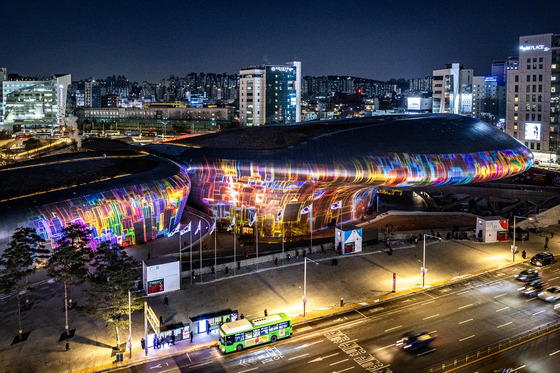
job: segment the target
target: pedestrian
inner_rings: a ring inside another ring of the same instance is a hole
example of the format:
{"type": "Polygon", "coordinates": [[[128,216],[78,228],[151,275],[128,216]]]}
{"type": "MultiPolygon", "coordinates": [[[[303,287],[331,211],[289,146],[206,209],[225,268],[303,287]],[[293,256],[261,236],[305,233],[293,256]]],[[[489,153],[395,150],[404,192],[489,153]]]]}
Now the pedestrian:
{"type": "Polygon", "coordinates": [[[171,344],[174,345],[175,343],[175,335],[174,331],[172,331],[171,336],[171,344]]]}
{"type": "Polygon", "coordinates": [[[141,344],[142,350],[145,350],[145,340],[143,337],[141,340],[141,344]]]}
{"type": "Polygon", "coordinates": [[[244,319],[244,314],[242,313],[240,317],[240,319],[244,319]]]}
{"type": "Polygon", "coordinates": [[[168,305],[169,304],[168,297],[169,296],[165,295],[164,300],[164,305],[168,305]]]}
{"type": "Polygon", "coordinates": [[[161,347],[161,342],[160,338],[157,338],[156,336],[156,343],[157,349],[160,349],[161,347]]]}
{"type": "Polygon", "coordinates": [[[545,237],[545,243],[548,244],[549,240],[549,238],[547,237],[545,237]]]}
{"type": "Polygon", "coordinates": [[[264,310],[264,315],[265,317],[269,315],[268,314],[267,309],[264,310]]]}
{"type": "Polygon", "coordinates": [[[544,249],[546,251],[548,251],[548,246],[545,242],[544,249]]]}
{"type": "Polygon", "coordinates": [[[206,326],[207,334],[210,334],[210,324],[208,320],[206,320],[206,326]]]}
{"type": "Polygon", "coordinates": [[[153,348],[155,349],[157,348],[157,344],[158,340],[156,335],[154,335],[153,342],[153,348]]]}
{"type": "Polygon", "coordinates": [[[163,318],[160,314],[159,321],[160,321],[160,325],[163,325],[163,318]]]}
{"type": "Polygon", "coordinates": [[[190,333],[190,342],[193,343],[193,340],[194,334],[192,330],[190,333]]]}
{"type": "Polygon", "coordinates": [[[274,263],[275,262],[276,267],[278,264],[278,259],[276,256],[274,263]]]}
{"type": "Polygon", "coordinates": [[[68,351],[69,351],[70,347],[69,346],[69,341],[67,341],[65,346],[65,350],[68,351]]]}
{"type": "Polygon", "coordinates": [[[148,260],[152,259],[151,258],[151,255],[148,251],[148,260]]]}
{"type": "Polygon", "coordinates": [[[526,259],[526,252],[524,249],[522,252],[522,258],[525,259],[526,259]]]}
{"type": "Polygon", "coordinates": [[[554,234],[554,232],[551,232],[551,240],[553,238],[554,234]]]}

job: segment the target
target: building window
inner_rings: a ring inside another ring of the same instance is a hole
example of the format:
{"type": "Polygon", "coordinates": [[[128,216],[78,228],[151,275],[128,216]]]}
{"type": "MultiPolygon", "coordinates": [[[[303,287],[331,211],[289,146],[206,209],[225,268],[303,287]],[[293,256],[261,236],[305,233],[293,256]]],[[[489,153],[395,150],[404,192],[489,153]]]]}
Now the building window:
{"type": "Polygon", "coordinates": [[[516,131],[518,127],[517,122],[514,122],[514,128],[516,131]]]}
{"type": "Polygon", "coordinates": [[[514,130],[513,137],[517,139],[517,132],[515,131],[514,130]]]}
{"type": "Polygon", "coordinates": [[[530,149],[534,150],[534,144],[532,141],[530,144],[530,149]]]}
{"type": "Polygon", "coordinates": [[[519,76],[517,75],[515,75],[515,82],[518,82],[519,80],[519,76]]]}
{"type": "Polygon", "coordinates": [[[517,94],[518,91],[518,85],[515,85],[514,90],[517,94]]]}
{"type": "Polygon", "coordinates": [[[539,82],[542,82],[543,78],[543,76],[541,73],[539,76],[539,82]]]}
{"type": "Polygon", "coordinates": [[[537,143],[536,146],[536,150],[540,150],[540,143],[537,143]]]}

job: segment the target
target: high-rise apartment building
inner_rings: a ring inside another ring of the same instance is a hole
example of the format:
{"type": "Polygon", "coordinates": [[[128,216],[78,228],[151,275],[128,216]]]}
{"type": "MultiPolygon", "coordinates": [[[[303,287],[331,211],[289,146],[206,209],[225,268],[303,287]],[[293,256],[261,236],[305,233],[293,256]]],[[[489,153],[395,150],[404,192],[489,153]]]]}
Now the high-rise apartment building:
{"type": "Polygon", "coordinates": [[[239,118],[242,125],[250,126],[261,125],[267,123],[294,123],[300,121],[301,111],[301,62],[294,61],[281,65],[268,65],[260,67],[254,67],[241,70],[239,75],[239,118]]]}
{"type": "Polygon", "coordinates": [[[7,79],[7,69],[5,68],[0,68],[0,126],[4,125],[3,124],[3,104],[2,106],[3,98],[3,86],[2,82],[7,79]]]}
{"type": "Polygon", "coordinates": [[[52,79],[39,81],[23,80],[12,81],[6,80],[2,82],[3,88],[3,98],[2,105],[4,117],[4,122],[0,128],[12,133],[16,126],[22,129],[26,128],[31,129],[51,129],[64,125],[66,116],[66,107],[68,99],[68,88],[71,83],[71,74],[66,75],[55,75],[52,79]]]}
{"type": "Polygon", "coordinates": [[[471,115],[472,109],[472,87],[473,69],[463,69],[459,63],[447,64],[445,69],[433,70],[433,106],[432,113],[446,113],[471,115]]]}
{"type": "Polygon", "coordinates": [[[537,160],[557,161],[559,154],[560,70],[560,34],[541,34],[539,35],[521,36],[519,42],[519,60],[518,69],[509,71],[507,78],[507,99],[506,132],[526,145],[534,154],[537,160]]]}

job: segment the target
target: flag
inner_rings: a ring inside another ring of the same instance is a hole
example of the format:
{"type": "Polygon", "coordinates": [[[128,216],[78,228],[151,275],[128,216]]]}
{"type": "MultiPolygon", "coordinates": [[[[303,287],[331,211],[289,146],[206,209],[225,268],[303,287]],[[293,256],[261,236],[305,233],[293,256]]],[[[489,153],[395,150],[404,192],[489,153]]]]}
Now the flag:
{"type": "Polygon", "coordinates": [[[189,223],[185,228],[180,231],[180,235],[183,235],[191,231],[192,222],[189,222],[189,223]]]}
{"type": "Polygon", "coordinates": [[[167,236],[170,237],[179,232],[179,223],[176,228],[173,231],[169,232],[167,236]]]}
{"type": "Polygon", "coordinates": [[[227,229],[227,231],[231,231],[231,230],[235,225],[235,215],[231,223],[227,229]]]}
{"type": "Polygon", "coordinates": [[[312,203],[311,205],[307,206],[300,211],[300,213],[301,215],[309,213],[312,213],[312,203]]]}
{"type": "Polygon", "coordinates": [[[214,221],[212,228],[211,226],[210,234],[211,234],[215,231],[216,227],[216,221],[214,221]]]}
{"type": "Polygon", "coordinates": [[[255,212],[251,218],[249,222],[249,227],[253,227],[252,226],[257,220],[257,213],[255,212]]]}
{"type": "Polygon", "coordinates": [[[194,234],[196,235],[201,229],[201,220],[199,220],[199,223],[197,229],[194,234]]]}
{"type": "Polygon", "coordinates": [[[274,222],[279,223],[279,219],[283,216],[283,209],[281,209],[277,215],[276,220],[276,221],[274,222]]]}
{"type": "Polygon", "coordinates": [[[331,203],[330,209],[332,210],[336,210],[342,207],[342,200],[340,200],[336,202],[332,204],[331,203]]]}

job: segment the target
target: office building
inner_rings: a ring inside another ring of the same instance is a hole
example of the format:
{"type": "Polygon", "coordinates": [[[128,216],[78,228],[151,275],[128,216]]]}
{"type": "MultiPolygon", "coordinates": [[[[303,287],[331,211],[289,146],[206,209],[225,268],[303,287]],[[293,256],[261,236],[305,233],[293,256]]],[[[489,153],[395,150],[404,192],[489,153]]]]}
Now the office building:
{"type": "Polygon", "coordinates": [[[268,123],[294,123],[300,121],[301,111],[301,62],[295,61],[280,65],[269,65],[244,69],[240,71],[239,94],[239,119],[241,124],[247,126],[256,126],[268,123]]]}
{"type": "Polygon", "coordinates": [[[446,113],[472,115],[472,87],[473,69],[464,69],[459,63],[447,64],[445,69],[433,70],[433,113],[446,113]]]}
{"type": "Polygon", "coordinates": [[[507,77],[507,99],[506,132],[520,141],[533,152],[537,160],[557,162],[559,153],[559,140],[560,82],[560,34],[541,34],[539,35],[521,36],[519,40],[519,58],[518,69],[509,71],[507,77]]]}
{"type": "Polygon", "coordinates": [[[65,75],[55,75],[49,80],[34,81],[26,80],[22,80],[12,81],[6,80],[2,82],[3,88],[3,97],[2,104],[4,117],[4,121],[1,128],[11,133],[18,130],[51,129],[64,126],[66,117],[66,107],[68,99],[68,87],[71,83],[71,74],[65,75]]]}

